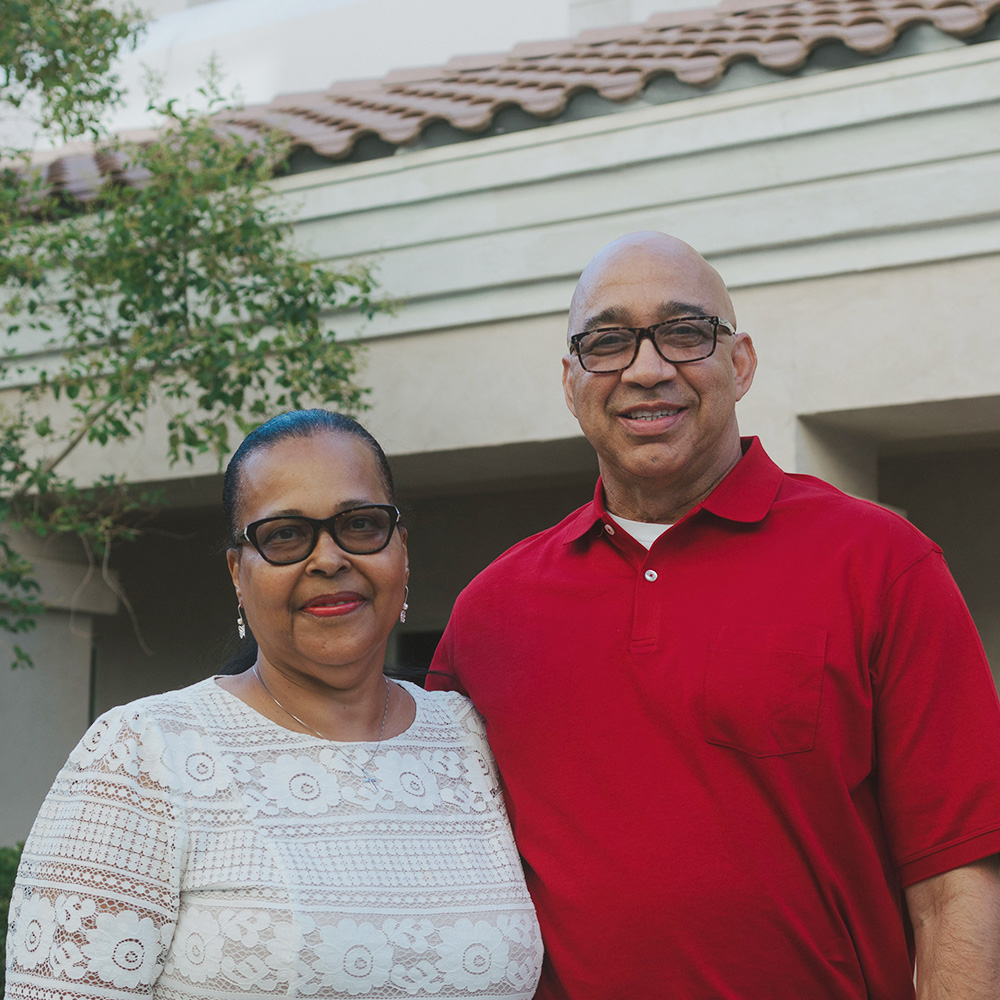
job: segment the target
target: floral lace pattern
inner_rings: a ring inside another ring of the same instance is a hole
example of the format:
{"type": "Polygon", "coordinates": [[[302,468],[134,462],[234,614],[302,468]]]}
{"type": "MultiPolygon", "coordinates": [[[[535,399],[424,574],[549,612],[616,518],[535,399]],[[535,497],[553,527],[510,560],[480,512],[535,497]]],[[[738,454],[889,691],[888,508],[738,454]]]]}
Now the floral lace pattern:
{"type": "Polygon", "coordinates": [[[541,965],[541,939],[499,793],[498,778],[478,714],[463,696],[406,686],[418,704],[414,725],[373,752],[370,744],[341,744],[341,753],[326,741],[278,727],[210,680],[113,710],[94,723],[58,776],[26,844],[11,904],[6,998],[45,1000],[147,995],[166,1000],[201,997],[531,998],[541,965]],[[376,790],[353,765],[363,765],[378,780],[376,790]]]}

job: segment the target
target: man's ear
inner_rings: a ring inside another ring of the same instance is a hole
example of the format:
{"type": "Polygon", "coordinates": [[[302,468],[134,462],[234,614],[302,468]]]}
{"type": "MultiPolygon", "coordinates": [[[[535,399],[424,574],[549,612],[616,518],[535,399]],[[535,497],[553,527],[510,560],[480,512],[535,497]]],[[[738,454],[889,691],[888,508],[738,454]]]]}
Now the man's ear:
{"type": "Polygon", "coordinates": [[[563,372],[562,375],[562,382],[564,390],[564,395],[567,407],[575,418],[577,417],[573,400],[572,380],[573,372],[572,364],[573,360],[571,355],[567,354],[562,359],[563,372]]]}
{"type": "Polygon", "coordinates": [[[737,401],[741,399],[751,387],[757,365],[757,357],[750,334],[742,333],[737,334],[732,350],[732,360],[737,401]]]}

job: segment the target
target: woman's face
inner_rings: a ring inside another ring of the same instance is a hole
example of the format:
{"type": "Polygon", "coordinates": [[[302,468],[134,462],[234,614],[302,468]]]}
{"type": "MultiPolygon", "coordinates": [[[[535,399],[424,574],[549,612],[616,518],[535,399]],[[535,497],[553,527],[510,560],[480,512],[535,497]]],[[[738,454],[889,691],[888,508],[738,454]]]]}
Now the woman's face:
{"type": "MultiPolygon", "coordinates": [[[[382,672],[387,639],[401,611],[408,574],[405,531],[396,530],[384,550],[370,555],[351,555],[340,548],[327,531],[321,531],[314,551],[301,562],[283,566],[268,564],[248,542],[228,552],[229,567],[238,598],[259,645],[261,661],[308,688],[320,685],[349,689],[382,672]]],[[[241,532],[251,522],[281,514],[298,514],[322,520],[359,504],[389,503],[374,455],[363,440],[348,434],[324,431],[305,438],[288,438],[251,454],[242,467],[237,529],[241,532]]]]}

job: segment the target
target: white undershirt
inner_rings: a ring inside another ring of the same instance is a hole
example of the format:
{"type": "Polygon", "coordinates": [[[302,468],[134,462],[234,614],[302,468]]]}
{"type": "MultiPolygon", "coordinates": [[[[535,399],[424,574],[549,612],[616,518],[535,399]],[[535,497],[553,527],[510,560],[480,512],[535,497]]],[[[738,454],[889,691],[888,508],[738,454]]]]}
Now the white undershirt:
{"type": "Polygon", "coordinates": [[[623,518],[608,512],[610,517],[648,550],[655,541],[666,531],[674,525],[666,524],[635,521],[623,518]]]}

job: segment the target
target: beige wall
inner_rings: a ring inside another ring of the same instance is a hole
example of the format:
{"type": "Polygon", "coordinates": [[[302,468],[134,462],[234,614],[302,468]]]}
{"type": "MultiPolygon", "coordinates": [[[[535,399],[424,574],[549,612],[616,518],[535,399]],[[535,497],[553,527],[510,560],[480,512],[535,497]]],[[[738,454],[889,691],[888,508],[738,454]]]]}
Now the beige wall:
{"type": "MultiPolygon", "coordinates": [[[[1000,41],[657,105],[638,103],[617,114],[290,176],[275,183],[278,196],[296,220],[296,237],[308,253],[336,262],[355,257],[371,260],[397,311],[360,324],[335,316],[338,334],[360,333],[369,345],[368,378],[374,389],[371,424],[392,452],[406,455],[565,439],[576,431],[559,398],[557,357],[562,351],[565,311],[577,273],[600,243],[629,229],[652,226],[675,232],[705,252],[731,284],[744,325],[756,334],[763,363],[757,385],[740,410],[745,427],[765,435],[777,458],[790,468],[827,469],[822,434],[801,431],[800,416],[995,396],[1000,360],[984,352],[975,366],[937,357],[935,342],[922,334],[930,322],[946,322],[956,300],[984,316],[998,313],[998,284],[992,277],[1000,255],[1000,135],[995,127],[1000,101],[1000,41]]],[[[143,480],[211,474],[211,459],[168,470],[155,421],[144,440],[100,453],[99,464],[143,480]]],[[[80,450],[68,470],[83,477],[99,465],[94,453],[80,450]]],[[[976,323],[953,331],[962,351],[976,351],[976,323]]],[[[872,466],[868,460],[848,475],[864,491],[872,466]]]]}
{"type": "Polygon", "coordinates": [[[563,400],[560,359],[565,351],[566,323],[564,313],[396,337],[374,339],[366,343],[363,378],[372,389],[367,423],[389,453],[418,453],[467,448],[486,448],[509,443],[559,439],[580,433],[563,400]]]}
{"type": "Polygon", "coordinates": [[[47,609],[31,632],[15,636],[0,631],[0,813],[0,846],[23,839],[55,774],[89,723],[94,623],[117,611],[119,599],[103,579],[100,567],[88,566],[85,554],[75,538],[61,537],[40,540],[15,532],[12,540],[34,562],[34,577],[42,587],[38,596],[47,609]],[[33,659],[35,666],[10,669],[14,644],[21,646],[33,659]]]}
{"type": "Polygon", "coordinates": [[[1000,309],[1000,259],[993,254],[735,289],[734,300],[741,327],[753,335],[759,361],[755,384],[740,405],[741,428],[764,437],[773,458],[788,469],[820,475],[852,493],[875,498],[877,448],[909,440],[1000,430],[1000,352],[985,351],[980,323],[955,322],[956,310],[972,317],[988,316],[1000,309]],[[938,332],[948,331],[945,344],[938,332]],[[983,405],[990,396],[998,402],[983,405]]]}
{"type": "Polygon", "coordinates": [[[55,775],[89,723],[92,618],[89,614],[54,610],[47,613],[36,631],[16,639],[34,658],[35,668],[9,669],[11,642],[5,634],[0,633],[0,785],[0,845],[10,845],[26,837],[33,819],[55,775]]]}

